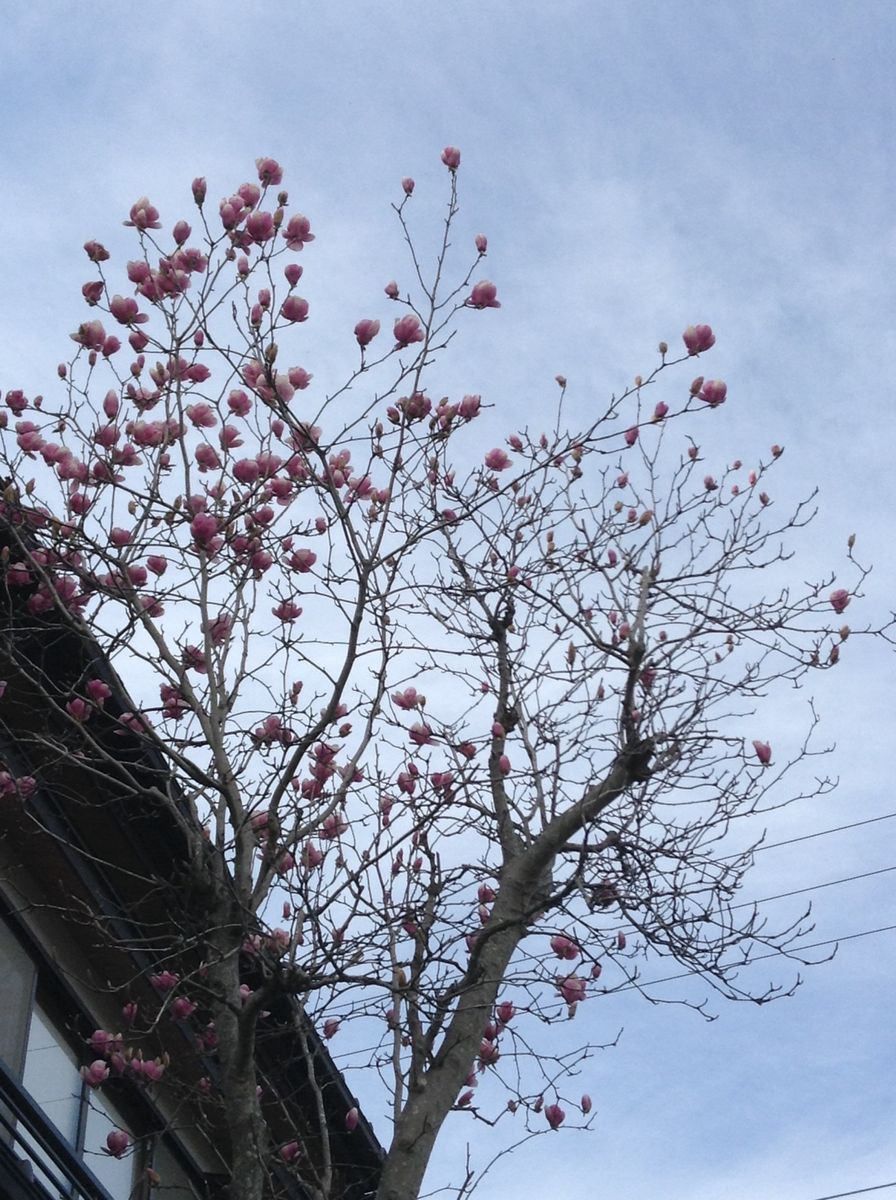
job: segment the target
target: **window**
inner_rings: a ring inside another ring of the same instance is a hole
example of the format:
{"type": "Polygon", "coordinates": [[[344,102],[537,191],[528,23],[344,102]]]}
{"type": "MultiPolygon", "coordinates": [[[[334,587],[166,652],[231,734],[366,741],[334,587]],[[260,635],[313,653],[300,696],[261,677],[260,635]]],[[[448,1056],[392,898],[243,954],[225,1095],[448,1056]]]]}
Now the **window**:
{"type": "MultiPolygon", "coordinates": [[[[40,1006],[36,1004],[32,1011],[22,1079],[23,1086],[51,1122],[78,1154],[115,1200],[128,1200],[133,1190],[136,1157],[132,1152],[120,1160],[101,1151],[110,1128],[123,1127],[125,1123],[106,1097],[87,1088],[81,1079],[78,1061],[62,1033],[40,1006]]],[[[40,1149],[24,1130],[19,1139],[34,1167],[36,1176],[54,1195],[66,1198],[72,1195],[71,1189],[60,1191],[43,1168],[48,1165],[40,1149]]]]}
{"type": "Polygon", "coordinates": [[[190,1162],[166,1134],[160,1133],[153,1112],[128,1093],[126,1084],[92,1089],[83,1082],[79,1069],[95,1056],[71,1034],[71,1027],[92,1028],[91,1020],[61,988],[49,961],[35,948],[32,955],[0,914],[0,1049],[5,1091],[0,1088],[0,1154],[29,1162],[36,1181],[56,1200],[73,1200],[100,1194],[86,1177],[78,1184],[79,1163],[85,1165],[112,1200],[145,1200],[149,1193],[144,1167],[151,1165],[164,1180],[158,1195],[166,1200],[195,1200],[206,1192],[198,1189],[190,1162]],[[132,1148],[120,1159],[105,1152],[107,1134],[113,1129],[126,1129],[133,1138],[132,1148]],[[46,1148],[39,1121],[42,1116],[71,1149],[54,1158],[46,1148]],[[28,1098],[40,1112],[29,1116],[28,1098]]]}
{"type": "Polygon", "coordinates": [[[0,1026],[0,1056],[14,1074],[20,1076],[22,1069],[35,981],[35,968],[29,956],[7,925],[0,918],[0,1013],[4,1014],[0,1026]]]}

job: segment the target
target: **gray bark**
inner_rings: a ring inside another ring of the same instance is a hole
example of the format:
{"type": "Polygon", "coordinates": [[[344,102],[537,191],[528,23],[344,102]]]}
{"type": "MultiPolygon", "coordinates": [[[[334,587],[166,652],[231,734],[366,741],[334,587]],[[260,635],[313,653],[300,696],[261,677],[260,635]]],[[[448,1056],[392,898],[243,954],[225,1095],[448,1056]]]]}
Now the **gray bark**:
{"type": "Polygon", "coordinates": [[[491,1015],[511,958],[543,896],[542,884],[555,856],[567,840],[617,798],[643,774],[653,744],[639,743],[621,754],[604,781],[589,788],[582,800],[551,821],[533,844],[506,863],[490,920],[472,957],[467,979],[432,1064],[410,1083],[408,1098],[398,1119],[377,1192],[377,1200],[417,1200],[436,1140],[474,1062],[485,1026],[491,1015]]]}

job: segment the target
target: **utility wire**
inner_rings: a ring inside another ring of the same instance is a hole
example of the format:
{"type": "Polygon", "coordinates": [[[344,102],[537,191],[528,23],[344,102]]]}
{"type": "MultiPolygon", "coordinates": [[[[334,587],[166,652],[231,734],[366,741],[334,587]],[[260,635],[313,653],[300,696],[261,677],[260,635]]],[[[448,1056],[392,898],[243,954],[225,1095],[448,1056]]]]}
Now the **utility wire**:
{"type": "MultiPolygon", "coordinates": [[[[728,911],[733,911],[745,908],[752,908],[778,900],[804,894],[847,883],[861,880],[896,871],[896,865],[886,867],[837,879],[831,880],[754,900],[745,901],[729,906],[728,911]]],[[[624,926],[623,932],[636,933],[638,928],[634,926],[624,926]]],[[[677,923],[684,923],[685,919],[677,923]]]]}
{"type": "Polygon", "coordinates": [[[885,820],[896,818],[896,811],[891,813],[819,831],[773,843],[756,845],[754,852],[768,850],[785,846],[831,834],[849,830],[885,820]]]}
{"type": "MultiPolygon", "coordinates": [[[[830,946],[836,946],[844,942],[896,930],[896,924],[829,939],[790,947],[786,950],[776,950],[753,956],[748,961],[741,964],[730,964],[730,966],[746,967],[756,962],[775,957],[791,957],[800,952],[830,946]]],[[[613,993],[635,989],[640,990],[666,983],[705,974],[705,970],[695,969],[652,980],[632,981],[617,988],[607,989],[613,993]]]]}
{"type": "Polygon", "coordinates": [[[778,894],[753,901],[745,901],[732,906],[730,910],[761,905],[772,901],[795,896],[818,890],[891,872],[896,870],[896,865],[887,867],[828,881],[778,894]]]}
{"type": "Polygon", "coordinates": [[[841,1200],[845,1197],[850,1197],[891,1188],[896,1187],[896,1181],[885,1184],[872,1186],[851,1191],[838,1193],[814,1198],[814,1200],[841,1200]]]}

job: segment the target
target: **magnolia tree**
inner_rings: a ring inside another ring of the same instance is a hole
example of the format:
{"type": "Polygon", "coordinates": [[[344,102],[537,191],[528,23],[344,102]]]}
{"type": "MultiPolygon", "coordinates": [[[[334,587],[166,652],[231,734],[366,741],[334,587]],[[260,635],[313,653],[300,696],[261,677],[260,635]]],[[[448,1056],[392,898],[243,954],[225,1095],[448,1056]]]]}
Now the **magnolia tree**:
{"type": "MultiPolygon", "coordinates": [[[[347,378],[324,391],[300,364],[314,316],[298,290],[314,239],[310,219],[292,210],[275,160],[258,159],[257,180],[210,205],[204,179],[193,180],[191,216],[167,227],[146,197],[130,209],[134,259],[118,267],[98,241],[84,246],[95,274],[82,290],[88,309],[50,398],[8,391],[3,412],[5,586],[35,627],[54,622],[76,630],[122,671],[134,708],[115,719],[166,764],[166,784],[149,790],[182,826],[205,922],[184,956],[183,939],[155,949],[156,1019],[191,1024],[221,1068],[205,1102],[218,1104],[229,1133],[232,1196],[252,1200],[271,1190],[273,1162],[305,1173],[319,1197],[334,1195],[329,1157],[305,1166],[299,1139],[277,1144],[256,1090],[255,1047],[260,1017],[283,992],[297,995],[339,1061],[340,1048],[381,1087],[392,1128],[378,1189],[381,1200],[415,1198],[445,1119],[511,1124],[517,1135],[590,1124],[581,1030],[601,994],[631,984],[646,951],[670,955],[732,997],[748,997],[738,976],[756,948],[788,951],[798,930],[772,931],[736,899],[759,830],[739,838],[736,823],[794,794],[776,786],[789,767],[767,739],[766,698],[836,664],[850,632],[842,617],[866,574],[847,550],[835,575],[803,585],[786,565],[808,506],[781,515],[769,499],[781,449],[754,463],[705,461],[698,444],[706,423],[725,420],[726,383],[695,374],[716,340],[708,324],[690,325],[674,349],[661,342],[654,367],[571,431],[561,422],[566,380],[557,376],[554,411],[541,425],[482,442],[487,397],[430,395],[427,385],[455,330],[470,321],[500,321],[497,286],[484,278],[485,236],[455,266],[459,151],[446,148],[447,215],[431,264],[410,231],[413,179],[395,208],[409,251],[408,283],[391,282],[345,323],[347,378]]],[[[111,695],[108,681],[89,671],[63,688],[40,676],[56,729],[34,737],[62,739],[142,795],[147,789],[94,733],[111,695]]],[[[101,1086],[110,1066],[147,1073],[117,1040],[98,1037],[87,1070],[101,1086]]],[[[0,776],[7,803],[26,809],[34,779],[0,776]]],[[[19,642],[6,636],[4,654],[15,661],[19,642]]],[[[126,1152],[125,1130],[109,1151],[126,1152]]]]}

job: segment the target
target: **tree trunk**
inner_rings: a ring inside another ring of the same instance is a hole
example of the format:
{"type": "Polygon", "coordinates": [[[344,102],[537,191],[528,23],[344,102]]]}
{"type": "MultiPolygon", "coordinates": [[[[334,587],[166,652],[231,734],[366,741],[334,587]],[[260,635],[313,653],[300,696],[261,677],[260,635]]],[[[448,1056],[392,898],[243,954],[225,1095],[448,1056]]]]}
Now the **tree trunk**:
{"type": "MultiPolygon", "coordinates": [[[[221,1068],[221,1086],[224,1111],[229,1137],[229,1164],[231,1176],[228,1192],[229,1200],[263,1200],[265,1182],[268,1175],[269,1146],[266,1125],[258,1102],[254,1047],[255,1043],[255,1021],[246,1019],[232,1001],[216,1005],[215,1025],[218,1036],[218,1055],[221,1068]]],[[[235,954],[210,970],[210,976],[227,998],[235,997],[239,1004],[239,985],[237,959],[235,954]]]]}
{"type": "Polygon", "coordinates": [[[484,1028],[490,1018],[510,960],[525,931],[527,916],[527,898],[533,881],[514,877],[512,868],[506,875],[490,921],[493,933],[486,933],[476,966],[470,966],[475,975],[461,994],[438,1051],[416,1088],[412,1087],[403,1110],[396,1124],[393,1140],[384,1165],[376,1200],[417,1200],[437,1136],[454,1105],[474,1062],[484,1028]]]}

